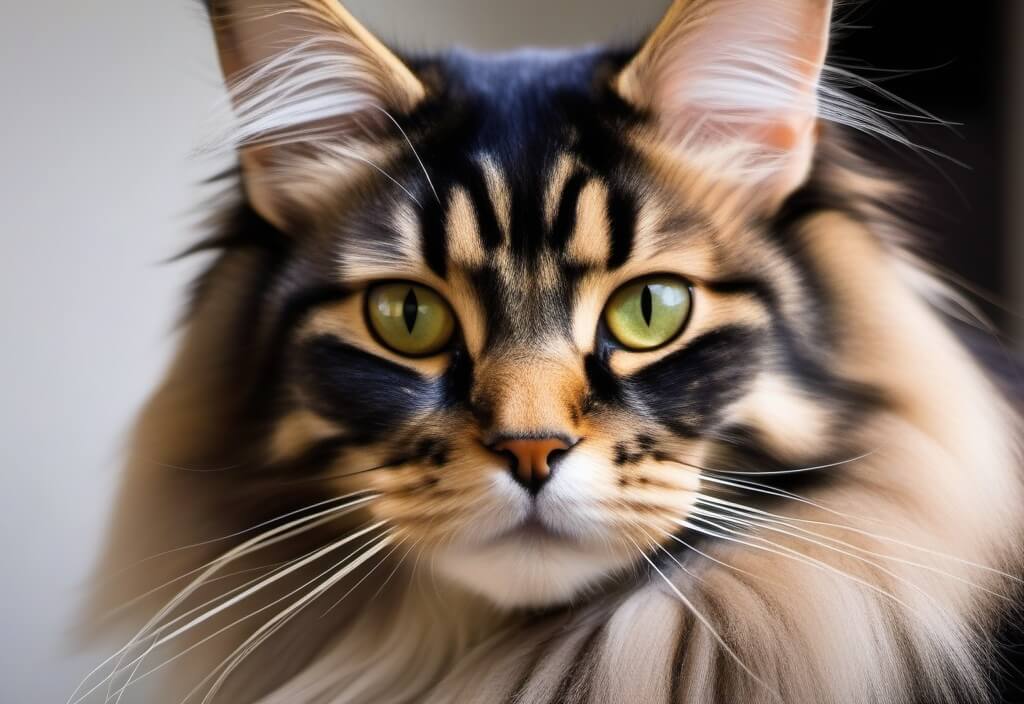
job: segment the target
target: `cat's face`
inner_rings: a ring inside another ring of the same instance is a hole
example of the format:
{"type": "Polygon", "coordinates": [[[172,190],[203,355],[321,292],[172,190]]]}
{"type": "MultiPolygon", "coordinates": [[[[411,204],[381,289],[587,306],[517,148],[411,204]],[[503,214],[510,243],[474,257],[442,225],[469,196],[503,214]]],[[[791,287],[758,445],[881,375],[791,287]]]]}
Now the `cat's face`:
{"type": "MultiPolygon", "coordinates": [[[[758,161],[728,145],[687,163],[651,114],[626,100],[643,80],[626,66],[627,57],[593,52],[534,53],[489,60],[460,54],[413,65],[399,83],[419,85],[415,105],[393,123],[401,136],[358,145],[362,169],[353,176],[350,145],[329,144],[325,157],[287,143],[291,155],[249,152],[248,169],[302,176],[281,182],[260,211],[291,235],[268,297],[287,324],[272,339],[282,363],[274,382],[274,414],[266,438],[272,462],[318,476],[327,492],[367,491],[376,498],[365,509],[404,538],[407,547],[440,573],[504,606],[561,604],[639,560],[655,543],[669,544],[702,514],[697,499],[705,464],[728,461],[721,449],[783,463],[810,462],[838,449],[826,440],[839,422],[848,422],[842,388],[813,358],[825,331],[810,271],[778,208],[795,173],[805,173],[808,161],[773,167],[776,177],[738,185],[718,173],[728,164],[758,161]]],[[[266,182],[249,181],[254,201],[266,182]]]]}
{"type": "MultiPolygon", "coordinates": [[[[504,113],[482,95],[447,114],[460,122],[457,139],[425,133],[417,145],[433,182],[410,195],[384,177],[317,226],[308,258],[330,261],[326,277],[345,292],[304,314],[290,343],[289,387],[294,391],[275,431],[283,445],[309,447],[316,438],[346,438],[329,458],[339,492],[366,488],[382,495],[367,510],[407,534],[435,568],[503,604],[545,604],[569,599],[580,589],[632,563],[653,541],[668,542],[692,512],[708,441],[743,432],[788,451],[828,425],[827,415],[783,369],[794,365],[772,328],[779,298],[789,295],[802,316],[810,295],[763,223],[726,218],[695,175],[659,170],[641,148],[632,148],[630,121],[608,94],[586,95],[573,84],[548,91],[542,130],[510,129],[499,123],[526,119],[507,92],[504,113]],[[785,410],[794,426],[778,425],[785,410]]],[[[602,67],[593,59],[522,56],[514,60],[564,74],[574,62],[596,72],[602,67]]]]}

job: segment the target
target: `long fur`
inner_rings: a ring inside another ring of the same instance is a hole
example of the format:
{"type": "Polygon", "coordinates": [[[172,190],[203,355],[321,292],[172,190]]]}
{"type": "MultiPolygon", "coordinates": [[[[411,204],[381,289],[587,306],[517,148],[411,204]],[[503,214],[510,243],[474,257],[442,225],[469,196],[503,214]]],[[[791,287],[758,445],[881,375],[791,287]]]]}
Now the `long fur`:
{"type": "MultiPolygon", "coordinates": [[[[886,123],[830,87],[817,90],[810,109],[824,122],[800,165],[793,149],[757,167],[757,188],[784,189],[774,170],[805,174],[770,213],[754,214],[742,152],[760,132],[723,146],[712,163],[693,149],[708,121],[697,120],[686,139],[667,134],[657,106],[628,104],[643,80],[678,85],[679,53],[695,57],[671,24],[635,56],[596,52],[482,58],[459,54],[411,63],[426,92],[397,100],[365,66],[391,66],[358,32],[328,40],[307,37],[238,75],[233,85],[237,148],[269,150],[244,168],[238,195],[218,225],[220,252],[200,284],[172,369],[139,420],[96,595],[88,611],[132,616],[127,644],[89,676],[68,702],[128,698],[166,666],[174,672],[147,701],[328,702],[688,702],[983,702],[1001,665],[993,636],[1018,601],[1022,518],[1020,420],[997,381],[962,344],[942,314],[958,304],[911,255],[894,205],[902,190],[857,157],[841,125],[887,134],[886,123]],[[536,502],[564,534],[601,532],[603,544],[583,551],[526,540],[503,552],[480,549],[473,537],[515,522],[526,499],[476,439],[505,418],[587,428],[587,443],[570,453],[536,502]],[[608,284],[566,272],[590,267],[617,281],[678,268],[694,278],[701,302],[679,340],[645,358],[614,353],[593,342],[608,284]],[[374,343],[352,298],[365,280],[406,278],[410,273],[444,287],[461,320],[464,351],[443,359],[404,360],[374,343]],[[255,202],[255,178],[290,215],[255,202]],[[573,300],[567,323],[554,308],[573,300]]],[[[704,83],[690,84],[676,118],[699,108],[735,127],[757,111],[769,116],[807,97],[807,78],[789,50],[720,52],[736,21],[744,34],[788,41],[812,1],[696,0],[673,9],[714,56],[704,83]],[[757,5],[778,22],[750,24],[744,12],[757,5]]],[[[406,75],[388,90],[410,89],[406,75]]]]}

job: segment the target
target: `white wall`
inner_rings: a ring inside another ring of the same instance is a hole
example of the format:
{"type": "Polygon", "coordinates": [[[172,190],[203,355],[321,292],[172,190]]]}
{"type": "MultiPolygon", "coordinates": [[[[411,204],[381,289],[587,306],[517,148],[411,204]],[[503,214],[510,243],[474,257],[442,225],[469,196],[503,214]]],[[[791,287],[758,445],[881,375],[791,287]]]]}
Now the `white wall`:
{"type": "MultiPolygon", "coordinates": [[[[191,240],[199,180],[214,171],[214,165],[189,156],[210,129],[207,119],[220,93],[213,52],[198,0],[66,0],[57,3],[24,0],[4,4],[0,33],[0,423],[0,702],[61,702],[97,660],[97,653],[71,655],[62,651],[66,626],[100,536],[115,479],[123,431],[168,358],[172,322],[192,265],[158,263],[191,240]]],[[[350,9],[388,37],[400,37],[402,45],[415,50],[460,41],[481,47],[584,42],[634,36],[658,15],[666,0],[430,0],[351,0],[350,9]]]]}
{"type": "Polygon", "coordinates": [[[104,520],[124,427],[167,357],[170,325],[187,267],[157,265],[187,239],[192,186],[206,171],[188,160],[206,110],[217,94],[207,39],[191,2],[86,0],[66,3],[30,2],[5,3],[0,24],[0,316],[2,322],[0,420],[0,556],[0,700],[7,702],[63,702],[78,676],[91,669],[95,655],[71,657],[58,650],[104,520]]]}

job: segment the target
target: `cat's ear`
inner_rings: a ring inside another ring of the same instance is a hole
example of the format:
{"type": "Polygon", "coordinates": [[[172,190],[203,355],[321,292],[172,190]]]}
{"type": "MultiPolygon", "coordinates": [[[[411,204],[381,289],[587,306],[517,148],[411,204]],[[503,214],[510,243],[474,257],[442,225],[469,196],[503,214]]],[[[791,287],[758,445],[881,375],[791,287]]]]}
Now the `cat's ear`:
{"type": "Polygon", "coordinates": [[[410,112],[425,96],[424,86],[407,66],[360,24],[335,0],[271,0],[255,3],[248,0],[206,0],[235,117],[231,141],[240,151],[243,179],[249,201],[262,216],[282,229],[315,204],[316,192],[328,189],[328,174],[337,175],[372,164],[386,133],[395,131],[394,116],[410,112]]]}
{"type": "Polygon", "coordinates": [[[819,88],[828,45],[832,0],[675,0],[664,18],[627,67],[616,77],[614,87],[627,102],[648,113],[655,122],[661,137],[685,158],[708,164],[720,176],[750,187],[762,208],[775,206],[807,177],[816,143],[819,112],[819,88]]]}

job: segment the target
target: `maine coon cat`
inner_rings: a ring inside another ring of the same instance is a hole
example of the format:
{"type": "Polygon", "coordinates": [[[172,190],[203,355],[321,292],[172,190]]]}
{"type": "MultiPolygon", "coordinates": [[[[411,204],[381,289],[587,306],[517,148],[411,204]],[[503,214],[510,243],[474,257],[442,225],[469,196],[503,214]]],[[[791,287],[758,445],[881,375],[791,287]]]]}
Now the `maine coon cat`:
{"type": "Polygon", "coordinates": [[[911,254],[896,213],[904,189],[859,157],[847,129],[877,126],[874,115],[836,90],[825,65],[832,7],[828,0],[677,0],[640,48],[401,57],[380,43],[334,0],[220,1],[207,3],[236,119],[230,142],[239,154],[230,197],[199,250],[216,253],[194,289],[176,361],[139,421],[91,613],[114,612],[133,627],[124,646],[92,673],[69,701],[340,703],[982,702],[995,694],[998,631],[1019,585],[1022,509],[1016,411],[942,318],[946,294],[911,254]]]}

